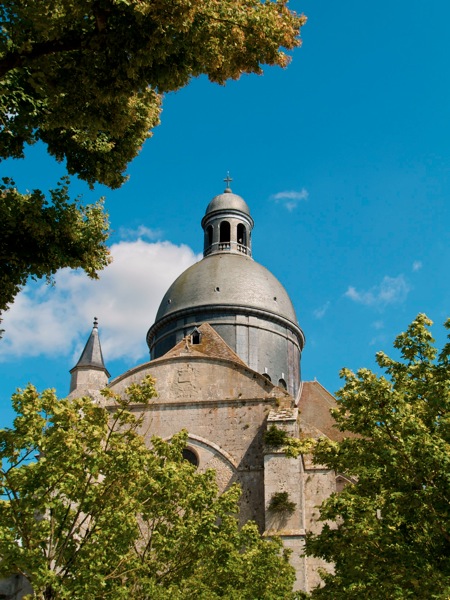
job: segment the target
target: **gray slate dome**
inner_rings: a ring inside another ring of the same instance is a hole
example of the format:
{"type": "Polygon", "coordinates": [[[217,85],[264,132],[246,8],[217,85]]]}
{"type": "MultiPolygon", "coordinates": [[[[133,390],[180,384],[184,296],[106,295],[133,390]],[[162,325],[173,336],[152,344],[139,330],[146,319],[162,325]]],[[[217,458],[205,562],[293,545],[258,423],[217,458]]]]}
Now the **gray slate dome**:
{"type": "Polygon", "coordinates": [[[218,211],[227,210],[236,210],[250,216],[250,211],[248,206],[246,202],[239,196],[235,194],[230,191],[225,191],[225,192],[213,198],[208,205],[205,214],[205,216],[209,215],[214,212],[218,211]]]}
{"type": "Polygon", "coordinates": [[[253,370],[263,374],[295,396],[298,392],[300,384],[300,359],[305,340],[303,333],[298,325],[294,308],[286,291],[279,281],[264,267],[251,258],[251,234],[254,224],[246,202],[228,187],[223,193],[214,197],[208,205],[202,223],[204,234],[204,258],[181,274],[171,286],[163,298],[154,323],[147,333],[147,338],[151,359],[162,357],[186,336],[203,323],[209,323],[235,353],[253,370]]]}
{"type": "Polygon", "coordinates": [[[216,305],[249,308],[263,311],[288,320],[293,324],[297,324],[296,314],[290,298],[281,283],[264,267],[250,258],[233,254],[215,254],[203,259],[183,272],[170,287],[162,301],[156,317],[156,323],[166,316],[184,309],[194,309],[201,306],[210,307],[216,305]]]}

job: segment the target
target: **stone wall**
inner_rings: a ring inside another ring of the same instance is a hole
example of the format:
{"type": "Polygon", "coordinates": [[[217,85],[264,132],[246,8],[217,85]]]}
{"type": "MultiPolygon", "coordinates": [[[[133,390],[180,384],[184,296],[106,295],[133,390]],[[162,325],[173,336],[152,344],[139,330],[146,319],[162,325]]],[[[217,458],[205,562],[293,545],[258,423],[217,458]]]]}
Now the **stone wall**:
{"type": "MultiPolygon", "coordinates": [[[[264,507],[264,478],[263,433],[268,413],[280,402],[279,396],[288,397],[284,391],[275,387],[262,376],[239,364],[217,358],[201,357],[174,357],[152,361],[137,368],[114,380],[109,387],[119,395],[132,383],[140,381],[148,374],[155,378],[158,395],[145,411],[142,432],[150,442],[152,434],[168,439],[183,428],[189,432],[188,446],[199,458],[199,469],[213,468],[217,470],[219,488],[226,489],[232,482],[237,482],[242,486],[241,517],[242,523],[253,518],[263,532],[265,526],[264,507]]],[[[139,413],[143,408],[137,405],[134,410],[139,413]]]]}

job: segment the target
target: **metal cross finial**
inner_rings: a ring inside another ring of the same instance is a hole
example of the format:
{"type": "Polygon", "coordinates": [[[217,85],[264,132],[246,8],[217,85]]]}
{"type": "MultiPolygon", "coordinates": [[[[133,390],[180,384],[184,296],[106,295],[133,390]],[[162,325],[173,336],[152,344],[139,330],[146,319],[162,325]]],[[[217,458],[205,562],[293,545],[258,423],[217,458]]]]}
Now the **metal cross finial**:
{"type": "Polygon", "coordinates": [[[97,317],[94,317],[94,322],[93,324],[94,328],[98,328],[98,321],[97,317]]]}
{"type": "Polygon", "coordinates": [[[226,181],[227,187],[225,191],[231,191],[231,189],[229,185],[233,180],[232,179],[230,176],[229,172],[228,170],[226,178],[224,180],[225,183],[226,181]]]}

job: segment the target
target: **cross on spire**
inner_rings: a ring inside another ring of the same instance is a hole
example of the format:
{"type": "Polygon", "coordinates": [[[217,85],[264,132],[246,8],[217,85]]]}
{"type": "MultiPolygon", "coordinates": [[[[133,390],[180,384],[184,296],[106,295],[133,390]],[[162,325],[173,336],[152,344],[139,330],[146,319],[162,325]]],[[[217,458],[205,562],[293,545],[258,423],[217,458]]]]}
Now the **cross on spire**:
{"type": "Polygon", "coordinates": [[[225,190],[225,192],[231,192],[231,189],[229,184],[233,181],[230,175],[228,170],[226,178],[224,178],[224,182],[226,182],[227,186],[225,190]]]}

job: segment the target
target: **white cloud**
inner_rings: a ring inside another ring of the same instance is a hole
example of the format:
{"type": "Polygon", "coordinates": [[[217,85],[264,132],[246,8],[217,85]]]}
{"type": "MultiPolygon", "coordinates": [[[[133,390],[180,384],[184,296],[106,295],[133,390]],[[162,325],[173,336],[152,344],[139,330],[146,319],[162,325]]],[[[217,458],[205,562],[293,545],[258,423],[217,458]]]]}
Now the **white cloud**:
{"type": "Polygon", "coordinates": [[[313,314],[316,319],[320,319],[324,317],[330,306],[330,301],[327,301],[325,304],[318,308],[313,311],[313,314]]]}
{"type": "Polygon", "coordinates": [[[402,274],[396,277],[385,276],[380,284],[365,291],[358,291],[354,286],[349,286],[344,295],[354,301],[368,306],[381,307],[391,304],[399,304],[405,301],[410,290],[410,288],[404,276],[402,274]]]}
{"type": "Polygon", "coordinates": [[[122,240],[128,240],[145,239],[153,241],[161,237],[162,234],[160,230],[155,230],[147,227],[142,224],[135,229],[121,227],[119,230],[119,234],[122,240]]]}
{"type": "Polygon", "coordinates": [[[5,313],[2,325],[5,331],[0,347],[0,361],[6,361],[11,358],[42,355],[51,356],[72,356],[77,360],[87,338],[94,316],[98,317],[105,361],[125,357],[133,361],[148,357],[148,351],[145,341],[146,332],[153,322],[162,296],[177,276],[200,258],[187,245],[177,246],[169,242],[150,243],[140,239],[133,241],[122,241],[110,247],[114,262],[100,274],[100,280],[90,281],[84,273],[67,269],[56,274],[54,288],[42,283],[29,284],[17,297],[10,310],[5,313]]]}
{"type": "Polygon", "coordinates": [[[379,320],[378,320],[374,322],[373,321],[372,325],[376,330],[380,330],[384,328],[385,326],[383,321],[379,320]]]}
{"type": "Polygon", "coordinates": [[[292,212],[291,211],[295,209],[299,202],[304,201],[308,199],[309,195],[308,191],[304,187],[299,191],[285,191],[279,192],[271,196],[271,199],[284,204],[288,211],[292,212]]]}
{"type": "Polygon", "coordinates": [[[422,267],[423,265],[421,261],[416,260],[416,261],[413,262],[412,268],[413,272],[415,272],[419,271],[422,267]]]}
{"type": "Polygon", "coordinates": [[[379,347],[384,345],[389,342],[388,336],[385,334],[381,334],[372,338],[370,342],[369,341],[369,346],[377,346],[379,347]]]}

